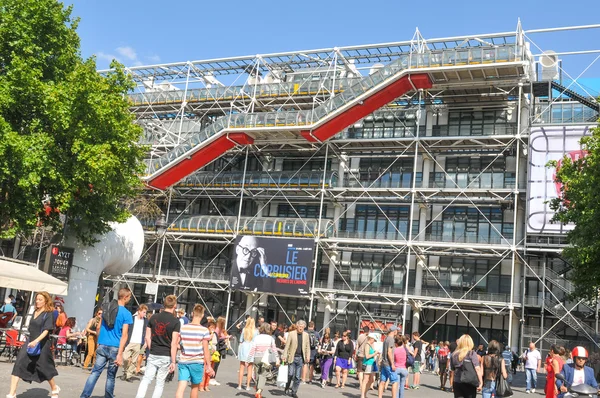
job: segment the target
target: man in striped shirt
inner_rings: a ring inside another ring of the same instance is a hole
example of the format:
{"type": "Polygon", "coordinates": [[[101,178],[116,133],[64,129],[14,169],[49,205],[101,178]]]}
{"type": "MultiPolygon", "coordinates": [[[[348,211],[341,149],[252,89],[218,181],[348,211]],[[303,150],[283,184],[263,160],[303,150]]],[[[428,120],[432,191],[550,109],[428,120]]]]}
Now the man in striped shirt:
{"type": "Polygon", "coordinates": [[[176,398],[182,398],[188,383],[191,382],[192,388],[191,397],[197,397],[199,386],[203,379],[206,370],[206,375],[213,376],[214,372],[211,366],[208,344],[211,338],[211,333],[206,327],[199,325],[203,318],[205,309],[201,304],[195,304],[193,311],[193,317],[191,322],[181,326],[179,336],[182,350],[178,364],[178,379],[179,381],[176,393],[176,398]]]}

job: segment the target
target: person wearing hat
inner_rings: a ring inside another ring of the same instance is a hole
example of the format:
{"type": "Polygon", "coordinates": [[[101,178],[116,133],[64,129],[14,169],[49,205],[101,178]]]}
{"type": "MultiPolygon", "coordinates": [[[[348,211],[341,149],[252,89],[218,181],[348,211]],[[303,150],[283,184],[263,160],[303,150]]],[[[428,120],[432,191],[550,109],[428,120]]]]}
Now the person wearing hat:
{"type": "Polygon", "coordinates": [[[374,365],[376,358],[379,354],[374,348],[374,344],[376,340],[376,335],[373,333],[369,333],[367,336],[367,342],[364,346],[363,359],[362,363],[363,367],[363,379],[361,385],[361,398],[365,398],[367,390],[374,382],[374,378],[375,374],[374,370],[374,365]]]}
{"type": "Polygon", "coordinates": [[[598,384],[594,375],[594,370],[590,367],[584,365],[588,359],[588,352],[583,346],[577,346],[572,351],[572,355],[573,363],[564,364],[562,371],[560,373],[565,377],[565,382],[558,379],[556,381],[556,385],[560,392],[557,398],[562,398],[568,390],[568,386],[574,387],[583,384],[591,386],[598,389],[598,384]]]}
{"type": "Polygon", "coordinates": [[[383,345],[380,367],[380,380],[379,384],[378,397],[382,398],[385,387],[388,381],[392,384],[392,397],[396,397],[398,389],[398,376],[395,371],[395,364],[393,351],[395,347],[395,338],[398,332],[397,326],[393,325],[388,329],[388,333],[383,345]]]}

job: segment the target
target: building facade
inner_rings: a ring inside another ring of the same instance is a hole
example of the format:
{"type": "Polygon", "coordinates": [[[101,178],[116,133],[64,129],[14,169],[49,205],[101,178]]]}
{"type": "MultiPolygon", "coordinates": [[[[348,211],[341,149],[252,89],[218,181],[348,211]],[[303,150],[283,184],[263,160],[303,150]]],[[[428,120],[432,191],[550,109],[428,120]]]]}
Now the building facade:
{"type": "Polygon", "coordinates": [[[418,32],[407,42],[293,52],[129,68],[139,88],[130,96],[131,108],[145,132],[144,144],[149,145],[147,189],[143,196],[158,207],[166,223],[166,232],[156,228],[157,212],[137,214],[147,228],[147,248],[141,261],[126,276],[113,279],[114,284],[129,284],[139,302],[161,301],[163,296],[174,292],[189,311],[195,302],[204,302],[212,315],[227,315],[230,326],[250,312],[288,324],[298,319],[314,319],[320,328],[355,329],[365,324],[399,323],[406,333],[419,330],[426,340],[452,340],[467,332],[481,344],[493,339],[521,348],[529,340],[570,345],[582,340],[591,349],[597,339],[597,303],[565,303],[572,286],[568,280],[569,265],[560,257],[565,231],[553,227],[545,210],[532,212],[532,203],[552,196],[531,189],[537,181],[545,188],[554,183],[531,178],[545,166],[532,166],[532,134],[546,136],[552,127],[565,137],[583,136],[598,118],[597,102],[563,86],[552,62],[543,64],[519,24],[516,32],[426,40],[418,32]],[[236,235],[312,238],[316,246],[309,297],[279,296],[260,292],[248,294],[228,289],[236,235]],[[157,281],[158,291],[146,289],[157,281]]]}

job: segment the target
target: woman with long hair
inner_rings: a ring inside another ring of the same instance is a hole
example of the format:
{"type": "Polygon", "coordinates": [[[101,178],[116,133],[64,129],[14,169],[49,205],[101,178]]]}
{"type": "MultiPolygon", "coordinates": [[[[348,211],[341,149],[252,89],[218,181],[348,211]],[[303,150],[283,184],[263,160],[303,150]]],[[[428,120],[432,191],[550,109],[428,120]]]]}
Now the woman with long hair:
{"type": "Polygon", "coordinates": [[[58,375],[50,347],[49,337],[55,326],[53,315],[54,308],[50,295],[46,292],[37,292],[35,300],[35,310],[29,325],[29,335],[28,344],[20,349],[12,372],[10,391],[6,398],[16,398],[17,385],[20,380],[30,383],[34,381],[37,383],[48,382],[51,389],[51,398],[57,398],[60,390],[53,379],[58,375]],[[39,353],[29,354],[27,348],[34,349],[39,345],[39,353]]]}
{"type": "Polygon", "coordinates": [[[397,398],[403,398],[405,389],[405,382],[408,377],[408,369],[406,364],[406,360],[408,356],[408,349],[406,346],[406,341],[405,336],[401,335],[395,337],[395,347],[393,351],[394,360],[395,372],[398,376],[398,393],[397,398]]]}
{"type": "Polygon", "coordinates": [[[331,339],[329,333],[327,333],[323,336],[319,351],[321,358],[321,380],[322,378],[321,387],[323,388],[326,386],[329,380],[329,376],[333,362],[333,356],[336,348],[331,339]]]}
{"type": "Polygon", "coordinates": [[[454,372],[453,392],[455,398],[476,398],[478,390],[481,390],[482,386],[482,373],[478,357],[475,351],[473,351],[474,344],[472,339],[469,335],[465,334],[458,339],[457,348],[452,355],[450,363],[451,368],[454,372]],[[465,361],[470,361],[473,365],[477,374],[479,385],[477,386],[470,384],[460,382],[463,370],[463,366],[465,361]]]}
{"type": "Polygon", "coordinates": [[[342,339],[338,343],[334,354],[335,360],[334,359],[335,365],[336,377],[337,381],[336,388],[344,388],[347,380],[348,370],[352,368],[352,360],[354,347],[347,331],[342,333],[342,339]]]}
{"type": "Polygon", "coordinates": [[[562,347],[557,347],[556,345],[552,345],[548,357],[549,357],[546,366],[546,372],[547,370],[545,393],[546,398],[556,398],[558,394],[558,390],[556,386],[556,380],[555,375],[561,372],[565,362],[563,359],[566,350],[562,347]]]}
{"type": "Polygon", "coordinates": [[[83,365],[84,369],[91,369],[95,360],[95,353],[97,344],[98,336],[98,328],[100,324],[103,312],[101,308],[96,312],[95,318],[94,316],[87,324],[85,329],[87,336],[87,354],[83,365]]]}
{"type": "Polygon", "coordinates": [[[216,350],[219,354],[219,361],[213,363],[212,366],[215,374],[211,380],[210,379],[209,385],[215,385],[217,386],[221,384],[216,380],[216,375],[219,367],[222,360],[225,359],[229,344],[230,335],[228,334],[226,326],[226,319],[222,316],[217,318],[216,325],[215,333],[217,337],[217,343],[216,350]]]}
{"type": "Polygon", "coordinates": [[[482,398],[490,398],[496,394],[496,380],[499,371],[505,379],[509,376],[508,375],[504,360],[500,355],[501,353],[500,344],[495,340],[491,340],[488,344],[487,354],[483,358],[483,379],[484,383],[482,391],[482,398]]]}
{"type": "Polygon", "coordinates": [[[363,379],[362,383],[360,387],[361,393],[361,398],[365,398],[367,390],[374,382],[375,376],[375,372],[374,368],[376,357],[380,354],[375,350],[374,345],[376,338],[375,334],[369,333],[367,336],[367,342],[364,347],[363,369],[363,379]]]}
{"type": "Polygon", "coordinates": [[[58,348],[65,350],[66,349],[68,354],[67,361],[72,364],[73,355],[76,354],[80,336],[80,333],[74,331],[76,324],[76,317],[69,317],[60,331],[58,335],[57,344],[58,348]]]}
{"type": "Polygon", "coordinates": [[[271,369],[272,365],[271,360],[267,363],[263,362],[263,358],[266,352],[269,358],[276,358],[275,362],[276,366],[279,366],[279,359],[277,355],[277,350],[274,339],[271,334],[272,334],[270,323],[263,323],[259,329],[259,333],[252,341],[248,356],[249,363],[254,363],[257,370],[257,381],[255,398],[262,398],[262,393],[266,384],[267,372],[271,369]]]}
{"type": "Polygon", "coordinates": [[[250,392],[250,384],[253,372],[253,363],[249,361],[248,357],[252,344],[253,339],[258,335],[255,325],[255,322],[253,318],[249,317],[246,321],[245,326],[242,331],[238,353],[238,359],[240,363],[238,378],[238,390],[242,390],[242,384],[244,373],[245,371],[247,376],[246,385],[246,390],[250,392]]]}

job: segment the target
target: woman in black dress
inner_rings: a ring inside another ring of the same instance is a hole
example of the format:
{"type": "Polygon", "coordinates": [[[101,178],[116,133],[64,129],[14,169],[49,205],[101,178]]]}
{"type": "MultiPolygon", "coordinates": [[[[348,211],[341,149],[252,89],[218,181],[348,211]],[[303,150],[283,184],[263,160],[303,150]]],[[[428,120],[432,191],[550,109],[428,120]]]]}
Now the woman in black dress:
{"type": "Polygon", "coordinates": [[[51,297],[47,292],[40,292],[36,294],[35,305],[35,311],[28,328],[29,334],[29,342],[28,346],[33,348],[39,342],[41,347],[41,352],[39,356],[32,356],[27,353],[27,346],[24,345],[20,350],[12,372],[10,391],[6,398],[15,398],[18,383],[20,379],[29,383],[33,381],[40,383],[45,381],[49,382],[51,389],[51,398],[57,398],[60,391],[53,378],[58,375],[55,365],[50,347],[49,336],[54,327],[53,315],[52,313],[54,309],[51,297]]]}

